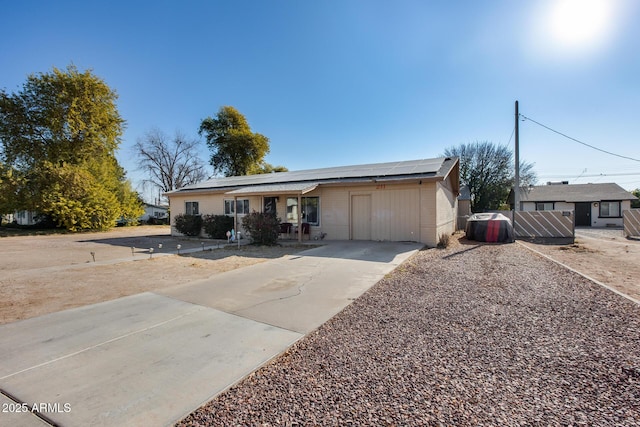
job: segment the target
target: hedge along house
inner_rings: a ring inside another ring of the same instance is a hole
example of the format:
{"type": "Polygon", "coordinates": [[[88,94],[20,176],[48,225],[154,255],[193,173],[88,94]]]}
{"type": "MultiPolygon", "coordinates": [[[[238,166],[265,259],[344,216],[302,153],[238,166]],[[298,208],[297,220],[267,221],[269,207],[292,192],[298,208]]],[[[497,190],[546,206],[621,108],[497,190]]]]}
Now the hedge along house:
{"type": "MultiPolygon", "coordinates": [[[[623,227],[623,211],[631,209],[631,200],[637,200],[635,196],[618,185],[614,183],[580,184],[570,184],[566,181],[555,183],[551,182],[541,186],[531,186],[520,192],[520,207],[522,211],[551,210],[575,211],[575,226],[601,227],[623,227]]],[[[513,205],[513,192],[510,192],[510,201],[513,205]]]]}
{"type": "Polygon", "coordinates": [[[284,222],[292,223],[297,230],[297,239],[302,240],[303,223],[309,224],[309,238],[325,233],[328,239],[339,240],[414,241],[436,247],[440,234],[452,234],[456,230],[457,200],[459,189],[459,159],[454,157],[337,167],[256,175],[216,178],[166,193],[170,202],[172,234],[179,235],[174,226],[174,216],[180,214],[209,214],[234,216],[236,226],[241,232],[241,217],[253,211],[274,213],[284,222]]]}

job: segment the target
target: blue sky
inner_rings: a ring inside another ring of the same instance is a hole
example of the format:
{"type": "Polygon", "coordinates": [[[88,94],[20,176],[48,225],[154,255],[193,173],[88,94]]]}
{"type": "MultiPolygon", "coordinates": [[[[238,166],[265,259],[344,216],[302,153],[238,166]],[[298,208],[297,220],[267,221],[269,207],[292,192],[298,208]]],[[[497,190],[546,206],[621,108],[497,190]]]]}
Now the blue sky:
{"type": "MultiPolygon", "coordinates": [[[[427,1],[328,0],[324,1],[27,1],[3,3],[0,30],[0,86],[10,92],[19,90],[29,74],[63,68],[72,63],[82,70],[89,68],[119,94],[118,109],[128,125],[117,157],[136,185],[144,177],[136,168],[132,145],[154,126],[172,135],[176,130],[202,141],[202,157],[209,158],[207,148],[197,132],[201,119],[214,115],[222,105],[232,105],[245,115],[253,130],[269,137],[271,149],[266,161],[295,170],[320,167],[437,157],[449,146],[484,140],[513,146],[514,102],[519,99],[521,114],[579,140],[620,155],[640,160],[640,26],[640,2],[631,0],[427,1]]],[[[628,190],[640,187],[640,162],[618,158],[587,148],[526,120],[520,122],[521,159],[535,164],[540,183],[563,179],[573,183],[616,182],[628,190]]]]}

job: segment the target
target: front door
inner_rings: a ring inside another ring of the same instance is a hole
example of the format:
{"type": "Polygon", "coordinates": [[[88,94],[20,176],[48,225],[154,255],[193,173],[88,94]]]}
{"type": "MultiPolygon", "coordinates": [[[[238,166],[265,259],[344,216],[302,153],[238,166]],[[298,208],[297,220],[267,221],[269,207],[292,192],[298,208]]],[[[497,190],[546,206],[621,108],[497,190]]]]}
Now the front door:
{"type": "Polygon", "coordinates": [[[266,213],[276,215],[276,197],[264,197],[263,212],[266,213]]]}
{"type": "Polygon", "coordinates": [[[587,202],[581,202],[579,203],[575,203],[575,226],[591,226],[591,203],[587,202]]]}

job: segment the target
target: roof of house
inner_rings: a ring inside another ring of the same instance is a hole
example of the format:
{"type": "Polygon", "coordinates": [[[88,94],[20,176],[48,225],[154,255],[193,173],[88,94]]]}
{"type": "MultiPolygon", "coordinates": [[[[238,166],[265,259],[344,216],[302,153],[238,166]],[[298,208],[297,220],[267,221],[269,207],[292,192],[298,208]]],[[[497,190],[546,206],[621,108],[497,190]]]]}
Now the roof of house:
{"type": "Polygon", "coordinates": [[[168,210],[169,207],[165,205],[158,205],[144,202],[143,205],[145,207],[155,208],[160,209],[168,210]]]}
{"type": "Polygon", "coordinates": [[[533,186],[521,191],[520,196],[521,201],[526,202],[550,202],[554,201],[575,202],[587,202],[622,200],[636,200],[635,196],[614,183],[600,183],[596,184],[565,184],[553,185],[533,186]]]}
{"type": "Polygon", "coordinates": [[[214,178],[176,190],[166,193],[171,194],[211,190],[223,190],[232,191],[236,194],[249,194],[259,191],[264,192],[306,192],[318,185],[325,183],[364,182],[382,182],[399,181],[409,179],[443,179],[448,176],[458,162],[458,157],[427,159],[360,165],[343,166],[326,168],[252,175],[214,178]]]}

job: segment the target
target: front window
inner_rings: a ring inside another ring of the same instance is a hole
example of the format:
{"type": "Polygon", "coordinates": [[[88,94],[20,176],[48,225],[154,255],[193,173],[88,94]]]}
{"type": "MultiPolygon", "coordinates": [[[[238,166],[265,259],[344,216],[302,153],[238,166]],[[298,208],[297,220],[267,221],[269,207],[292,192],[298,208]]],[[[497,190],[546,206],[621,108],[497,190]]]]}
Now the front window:
{"type": "Polygon", "coordinates": [[[249,199],[239,199],[235,201],[231,199],[226,199],[228,200],[224,200],[224,211],[225,215],[234,215],[236,212],[241,215],[250,213],[249,208],[249,199]]]}
{"type": "Polygon", "coordinates": [[[552,202],[540,202],[536,203],[536,209],[537,211],[541,211],[554,210],[554,203],[552,202]]]}
{"type": "MultiPolygon", "coordinates": [[[[302,197],[301,217],[303,222],[305,222],[315,226],[319,226],[319,197],[302,197]]],[[[298,219],[298,199],[294,197],[287,198],[287,212],[286,214],[287,222],[297,223],[298,219]]]]}
{"type": "Polygon", "coordinates": [[[199,202],[186,202],[185,205],[185,211],[186,215],[199,215],[199,202]]]}
{"type": "Polygon", "coordinates": [[[613,217],[618,218],[621,216],[620,201],[610,202],[605,201],[600,203],[600,212],[599,217],[613,217]]]}

